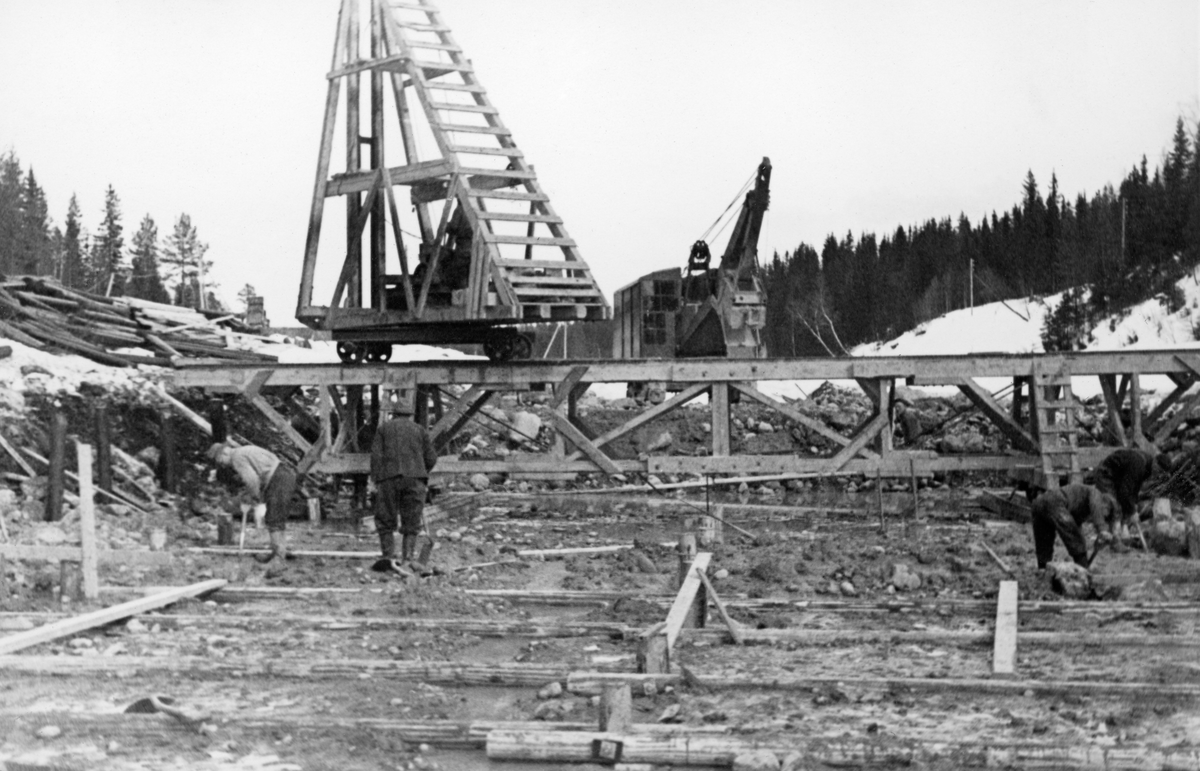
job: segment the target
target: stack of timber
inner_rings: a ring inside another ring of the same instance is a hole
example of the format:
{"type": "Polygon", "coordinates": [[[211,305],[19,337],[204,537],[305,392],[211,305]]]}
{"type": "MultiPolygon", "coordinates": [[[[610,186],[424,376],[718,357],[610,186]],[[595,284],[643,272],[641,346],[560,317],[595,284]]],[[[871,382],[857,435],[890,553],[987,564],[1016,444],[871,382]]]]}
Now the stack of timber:
{"type": "Polygon", "coordinates": [[[243,335],[244,326],[231,314],[197,310],[123,297],[110,297],[68,288],[52,278],[44,276],[0,276],[0,337],[40,350],[57,350],[80,355],[107,366],[126,367],[141,364],[171,367],[186,359],[202,358],[229,361],[274,362],[276,357],[234,348],[231,338],[243,335]]]}

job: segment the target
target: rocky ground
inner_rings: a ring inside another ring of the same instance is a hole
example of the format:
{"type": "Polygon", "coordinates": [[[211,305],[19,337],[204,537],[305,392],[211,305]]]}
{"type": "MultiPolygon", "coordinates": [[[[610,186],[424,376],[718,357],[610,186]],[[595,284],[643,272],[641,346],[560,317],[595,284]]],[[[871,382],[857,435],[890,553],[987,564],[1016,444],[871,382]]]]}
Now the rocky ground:
{"type": "MultiPolygon", "coordinates": [[[[377,546],[370,518],[350,493],[317,478],[303,492],[320,500],[325,520],[310,523],[299,505],[289,528],[292,548],[345,554],[297,558],[274,580],[247,555],[216,554],[216,512],[232,510],[231,487],[202,460],[207,438],[185,426],[177,432],[182,461],[176,493],[162,491],[157,455],[164,405],[147,383],[64,392],[33,388],[5,395],[3,435],[16,446],[48,452],[47,426],[54,414],[66,415],[72,433],[87,437],[96,404],[110,408],[122,482],[134,502],[102,502],[96,514],[100,547],[148,551],[153,531],[165,530],[169,567],[103,563],[99,602],[63,600],[56,563],[6,560],[0,629],[15,632],[140,595],[148,588],[224,578],[230,586],[216,594],[30,648],[9,658],[0,709],[0,764],[7,768],[424,769],[524,768],[523,764],[492,764],[468,741],[415,733],[413,727],[518,720],[545,725],[596,725],[598,700],[587,688],[571,688],[572,671],[633,671],[638,632],[665,618],[679,563],[674,544],[706,511],[705,496],[630,496],[594,479],[552,482],[483,476],[445,480],[432,533],[437,576],[407,579],[369,569],[377,546]],[[497,671],[523,666],[534,682],[492,686],[449,672],[443,662],[497,671]],[[124,708],[151,695],[170,696],[183,718],[124,714],[124,708]],[[598,592],[569,604],[519,601],[494,591],[598,592]],[[542,555],[541,549],[628,547],[594,554],[542,555]]],[[[719,633],[683,635],[675,655],[697,678],[634,694],[634,722],[712,731],[719,736],[777,746],[820,738],[896,743],[947,741],[1186,750],[1200,740],[1193,701],[1156,694],[1155,686],[1200,684],[1194,660],[1200,569],[1181,552],[1184,498],[1169,517],[1147,520],[1151,549],[1101,553],[1088,580],[1086,603],[1060,605],[1050,577],[1034,570],[1029,526],[1000,519],[982,507],[984,492],[1011,493],[995,476],[948,475],[921,481],[916,511],[907,480],[885,481],[882,522],[873,480],[849,478],[746,486],[710,496],[729,521],[723,543],[709,544],[713,585],[743,627],[779,635],[741,648],[719,633]],[[990,679],[991,637],[999,581],[1018,579],[1023,607],[1016,681],[1032,685],[998,693],[965,685],[931,690],[912,681],[990,679]],[[724,677],[828,678],[808,688],[712,687],[703,678],[714,672],[724,677]],[[1140,686],[1135,695],[1041,690],[1041,681],[1106,682],[1140,686]]],[[[901,422],[896,443],[950,452],[1003,451],[1003,439],[960,400],[903,392],[912,419],[901,422]]],[[[78,517],[69,498],[62,522],[42,522],[46,484],[3,454],[0,512],[10,543],[52,545],[79,543],[78,517]]],[[[494,457],[545,449],[552,441],[540,396],[499,402],[451,448],[461,456],[494,457]]],[[[735,444],[746,453],[827,452],[824,439],[757,405],[736,404],[735,444]]],[[[709,440],[708,411],[684,409],[610,446],[616,458],[655,453],[701,454],[709,440]]],[[[869,403],[855,392],[828,385],[792,406],[847,432],[868,415],[869,403]]],[[[256,411],[234,402],[232,423],[248,440],[291,453],[256,411]]],[[[625,421],[636,404],[586,399],[580,413],[599,432],[625,421]]],[[[1199,430],[1185,422],[1166,448],[1187,459],[1199,430]]],[[[311,430],[305,393],[271,396],[292,403],[296,429],[311,430]]],[[[1094,442],[1103,439],[1103,410],[1090,404],[1084,422],[1094,442]]],[[[245,534],[247,550],[263,548],[267,536],[251,525],[245,534]]],[[[197,411],[207,407],[201,394],[178,394],[197,411]]],[[[913,762],[880,754],[883,768],[913,762]]],[[[926,767],[958,767],[944,758],[926,767]]]]}

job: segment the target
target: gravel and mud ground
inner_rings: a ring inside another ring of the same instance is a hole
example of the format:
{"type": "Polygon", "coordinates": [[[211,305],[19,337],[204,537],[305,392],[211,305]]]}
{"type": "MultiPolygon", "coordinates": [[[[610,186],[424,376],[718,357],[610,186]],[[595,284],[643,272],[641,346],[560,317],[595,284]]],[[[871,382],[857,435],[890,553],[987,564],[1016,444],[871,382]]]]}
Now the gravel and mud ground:
{"type": "MultiPolygon", "coordinates": [[[[268,580],[253,559],[188,551],[216,543],[215,526],[199,516],[169,525],[170,568],[103,567],[101,584],[110,588],[94,606],[62,605],[54,595],[51,565],[23,564],[48,578],[8,598],[0,627],[9,632],[137,596],[147,587],[188,584],[211,578],[280,592],[227,591],[22,651],[0,684],[0,769],[540,769],[590,766],[489,762],[481,749],[447,747],[446,741],[405,741],[405,722],[531,721],[596,725],[598,707],[587,694],[538,692],[558,676],[524,686],[462,685],[437,674],[406,679],[396,662],[545,667],[550,672],[635,670],[636,632],[665,618],[679,560],[671,547],[692,507],[643,505],[610,494],[576,498],[490,495],[484,507],[462,506],[436,525],[433,561],[443,574],[415,580],[371,572],[369,558],[298,557],[280,578],[268,580]],[[621,592],[629,597],[569,605],[522,602],[481,592],[503,589],[621,592]],[[122,713],[128,705],[151,695],[168,696],[187,719],[122,713]],[[545,559],[519,551],[634,543],[633,551],[545,559]],[[506,564],[454,571],[488,561],[506,564]]],[[[1021,615],[1020,632],[1059,632],[1018,647],[1017,681],[1072,681],[1147,684],[1136,696],[1012,690],[910,688],[898,683],[860,686],[870,678],[987,679],[991,677],[994,601],[1004,573],[984,544],[1015,571],[1022,601],[1059,600],[1033,565],[1029,526],[995,520],[972,501],[974,489],[923,490],[919,514],[879,521],[874,493],[823,495],[812,489],[755,499],[769,507],[726,507],[727,519],[759,536],[755,542],[726,527],[724,545],[715,545],[709,574],[734,617],[748,629],[846,631],[847,635],[738,647],[717,633],[681,636],[674,659],[694,673],[772,677],[845,678],[813,689],[709,688],[701,680],[634,696],[634,722],[681,724],[777,745],[802,738],[1040,743],[1064,746],[1190,748],[1200,741],[1200,721],[1193,700],[1160,698],[1153,685],[1200,684],[1196,638],[1197,606],[1164,609],[1164,601],[1196,602],[1200,584],[1200,563],[1134,551],[1098,556],[1094,573],[1110,599],[1021,615]],[[1152,637],[1152,645],[1093,644],[1092,635],[1152,637]],[[983,636],[940,636],[938,632],[978,632],[983,636]],[[1148,610],[1130,600],[1154,601],[1148,610]]],[[[346,519],[315,524],[297,520],[289,528],[292,548],[373,553],[375,536],[346,519]]],[[[887,493],[884,509],[900,511],[909,494],[887,493]]],[[[250,530],[246,545],[263,546],[266,533],[250,530]]],[[[713,609],[707,624],[716,631],[722,624],[713,609]]]]}

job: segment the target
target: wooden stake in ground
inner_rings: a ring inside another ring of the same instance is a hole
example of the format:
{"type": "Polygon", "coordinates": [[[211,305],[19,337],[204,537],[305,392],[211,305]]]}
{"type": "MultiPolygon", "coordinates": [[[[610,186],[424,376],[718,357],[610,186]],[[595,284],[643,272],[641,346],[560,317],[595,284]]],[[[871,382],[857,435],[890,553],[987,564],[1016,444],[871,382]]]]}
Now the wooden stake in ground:
{"type": "Polygon", "coordinates": [[[83,593],[86,600],[96,600],[99,596],[98,561],[95,527],[95,515],[92,467],[92,449],[88,444],[76,444],[79,472],[79,513],[81,537],[81,562],[83,593]]]}
{"type": "Polygon", "coordinates": [[[632,728],[632,716],[631,689],[628,683],[606,685],[602,691],[599,712],[599,731],[623,734],[630,732],[632,728]]]}
{"type": "Polygon", "coordinates": [[[94,412],[95,436],[96,484],[100,489],[111,492],[113,488],[112,476],[111,429],[108,413],[105,405],[98,405],[94,412]]]}
{"type": "Polygon", "coordinates": [[[62,509],[64,488],[65,458],[67,423],[65,416],[60,412],[56,412],[52,421],[51,438],[51,448],[49,461],[48,482],[45,503],[45,513],[44,520],[49,521],[59,521],[63,515],[62,509]]]}
{"type": "Polygon", "coordinates": [[[1014,581],[1001,581],[997,601],[993,665],[993,674],[997,676],[1012,676],[1015,672],[1015,665],[1017,641],[1018,607],[1018,583],[1014,581]]]}

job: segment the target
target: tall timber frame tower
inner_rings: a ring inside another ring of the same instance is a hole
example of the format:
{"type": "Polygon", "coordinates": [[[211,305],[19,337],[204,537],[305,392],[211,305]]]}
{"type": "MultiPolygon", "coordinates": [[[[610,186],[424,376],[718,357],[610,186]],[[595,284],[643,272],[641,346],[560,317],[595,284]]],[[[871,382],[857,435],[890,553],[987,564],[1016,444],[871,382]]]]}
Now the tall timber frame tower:
{"type": "Polygon", "coordinates": [[[428,3],[375,0],[342,0],[329,82],[296,317],[311,327],[330,330],[344,362],[388,361],[392,343],[480,343],[495,360],[528,357],[530,338],[517,332],[516,324],[609,318],[610,307],[540,183],[436,7],[428,3]],[[325,200],[337,195],[346,199],[346,250],[329,305],[314,304],[313,297],[325,200]],[[394,167],[385,164],[385,80],[389,81],[405,163],[394,167]],[[404,244],[394,186],[408,186],[420,237],[415,261],[404,244]],[[346,84],[345,172],[330,174],[343,80],[346,84]],[[369,113],[363,126],[361,80],[369,74],[369,113]],[[394,260],[400,272],[387,268],[394,260]],[[388,229],[393,241],[389,257],[388,229]]]}

